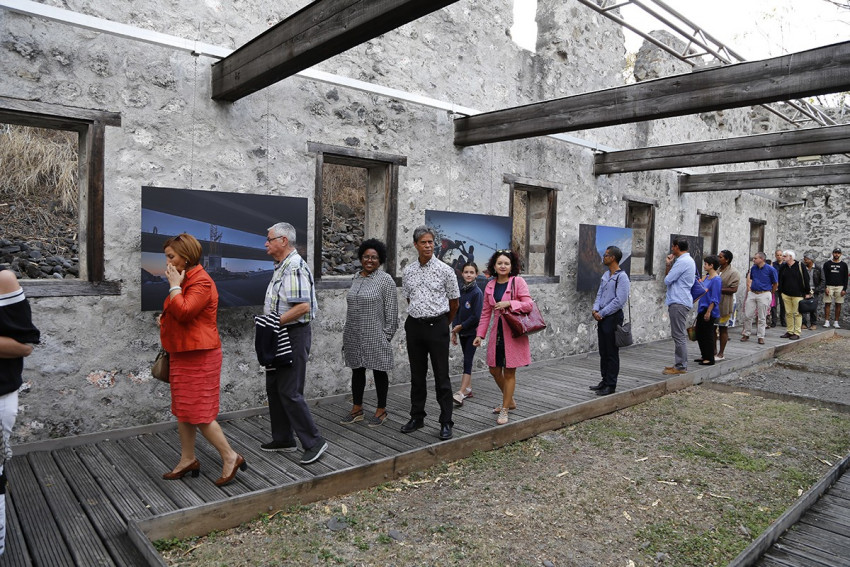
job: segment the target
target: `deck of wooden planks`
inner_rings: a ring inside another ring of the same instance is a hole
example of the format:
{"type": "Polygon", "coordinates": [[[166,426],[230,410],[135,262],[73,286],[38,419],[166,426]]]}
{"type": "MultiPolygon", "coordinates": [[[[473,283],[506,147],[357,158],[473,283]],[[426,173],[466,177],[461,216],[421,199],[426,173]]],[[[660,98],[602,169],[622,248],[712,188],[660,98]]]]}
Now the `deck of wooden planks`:
{"type": "MultiPolygon", "coordinates": [[[[341,395],[309,401],[316,423],[329,444],[328,452],[315,464],[299,465],[300,453],[264,453],[258,446],[269,439],[269,421],[264,407],[222,416],[221,424],[234,449],[244,456],[250,468],[222,489],[212,484],[221,472],[217,452],[199,436],[196,450],[202,465],[200,477],[167,482],[160,477],[179,459],[179,441],[175,424],[161,424],[19,446],[8,466],[7,547],[0,565],[77,566],[115,565],[123,567],[158,564],[154,550],[130,535],[143,533],[145,538],[184,537],[230,527],[286,502],[312,501],[380,483],[441,461],[459,458],[632,405],[772,357],[776,349],[795,345],[775,336],[768,336],[766,345],[730,340],[724,361],[712,367],[693,366],[687,375],[670,377],[660,374],[664,366],[672,365],[673,347],[670,339],[621,349],[621,371],[616,395],[597,398],[587,387],[599,382],[599,357],[591,353],[537,362],[517,372],[516,408],[506,426],[497,426],[491,409],[501,403],[500,393],[487,372],[476,372],[473,377],[474,396],[454,412],[454,438],[446,443],[437,440],[439,409],[430,388],[425,427],[406,436],[398,430],[408,419],[409,387],[403,383],[390,387],[387,421],[380,427],[338,423],[350,408],[350,396],[341,395]]],[[[800,344],[834,335],[831,331],[808,334],[800,344]]],[[[366,408],[373,408],[374,393],[366,392],[366,408]]]]}

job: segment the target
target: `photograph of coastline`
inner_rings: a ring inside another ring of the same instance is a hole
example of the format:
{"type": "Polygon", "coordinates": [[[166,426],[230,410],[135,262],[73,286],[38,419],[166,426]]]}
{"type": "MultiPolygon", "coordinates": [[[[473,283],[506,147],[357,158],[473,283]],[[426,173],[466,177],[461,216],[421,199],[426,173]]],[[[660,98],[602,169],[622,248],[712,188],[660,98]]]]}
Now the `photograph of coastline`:
{"type": "Polygon", "coordinates": [[[159,310],[167,293],[168,285],[164,277],[165,261],[162,246],[167,239],[183,232],[190,234],[200,241],[203,251],[201,264],[214,280],[219,291],[219,307],[262,305],[274,262],[264,248],[268,226],[283,221],[291,223],[296,228],[296,247],[302,256],[307,258],[307,198],[191,190],[143,186],[141,230],[142,311],[159,310]]]}

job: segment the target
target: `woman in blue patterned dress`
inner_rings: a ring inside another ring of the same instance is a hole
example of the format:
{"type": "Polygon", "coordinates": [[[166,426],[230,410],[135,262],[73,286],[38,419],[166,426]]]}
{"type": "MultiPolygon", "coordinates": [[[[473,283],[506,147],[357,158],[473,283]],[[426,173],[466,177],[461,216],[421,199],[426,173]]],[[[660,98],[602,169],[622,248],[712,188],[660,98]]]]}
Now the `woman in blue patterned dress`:
{"type": "Polygon", "coordinates": [[[359,246],[358,253],[362,269],[355,275],[347,296],[347,314],[343,337],[343,353],[346,367],[352,368],[352,380],[353,407],[350,412],[339,421],[344,424],[351,424],[364,419],[363,398],[366,382],[366,369],[372,369],[378,400],[375,413],[364,417],[369,426],[380,426],[387,417],[386,404],[389,382],[388,372],[393,368],[393,355],[391,341],[398,327],[398,302],[395,282],[389,274],[378,268],[386,261],[386,246],[378,239],[368,239],[359,246]]]}

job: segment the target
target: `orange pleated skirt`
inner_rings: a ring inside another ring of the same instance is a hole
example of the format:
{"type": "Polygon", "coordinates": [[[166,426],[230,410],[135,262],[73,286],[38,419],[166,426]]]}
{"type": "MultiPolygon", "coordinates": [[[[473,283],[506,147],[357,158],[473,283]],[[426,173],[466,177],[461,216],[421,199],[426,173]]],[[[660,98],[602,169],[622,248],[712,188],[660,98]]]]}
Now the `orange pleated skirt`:
{"type": "Polygon", "coordinates": [[[169,375],[172,401],[171,408],[173,415],[181,422],[193,424],[207,424],[215,420],[219,412],[220,386],[220,377],[222,362],[222,349],[218,348],[210,350],[199,350],[169,353],[170,362],[169,375]]]}

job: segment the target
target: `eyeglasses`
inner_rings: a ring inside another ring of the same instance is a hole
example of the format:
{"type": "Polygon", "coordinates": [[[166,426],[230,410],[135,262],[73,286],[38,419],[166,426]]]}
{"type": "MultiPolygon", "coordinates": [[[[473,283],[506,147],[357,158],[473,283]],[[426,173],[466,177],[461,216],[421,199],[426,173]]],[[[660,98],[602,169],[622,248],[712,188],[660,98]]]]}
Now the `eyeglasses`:
{"type": "Polygon", "coordinates": [[[269,243],[277,239],[285,238],[285,236],[277,236],[275,237],[267,237],[266,240],[269,243]]]}
{"type": "Polygon", "coordinates": [[[379,257],[378,256],[370,255],[365,255],[361,257],[362,260],[373,261],[379,261],[379,257]]]}

